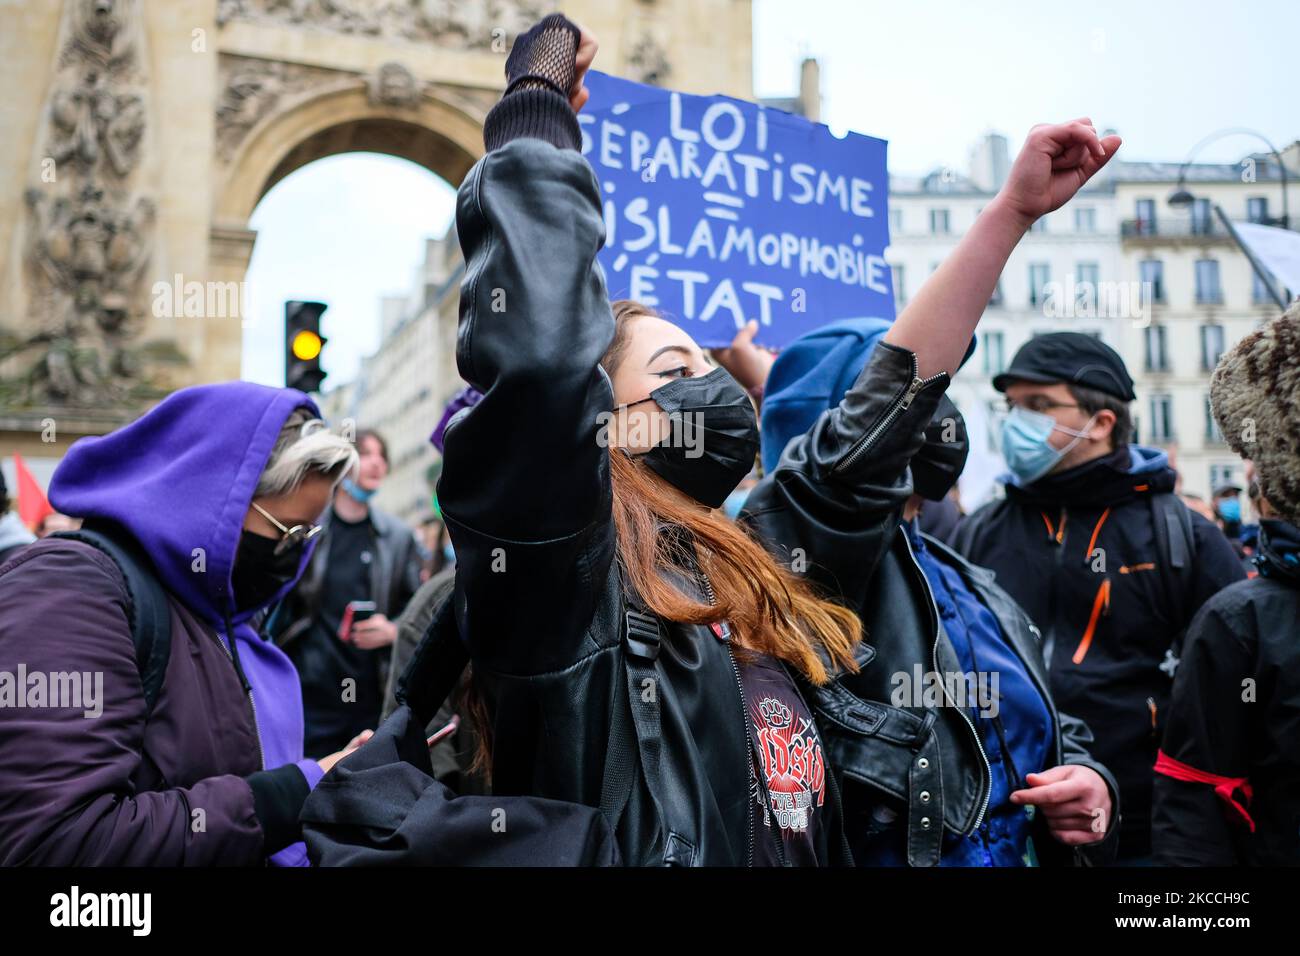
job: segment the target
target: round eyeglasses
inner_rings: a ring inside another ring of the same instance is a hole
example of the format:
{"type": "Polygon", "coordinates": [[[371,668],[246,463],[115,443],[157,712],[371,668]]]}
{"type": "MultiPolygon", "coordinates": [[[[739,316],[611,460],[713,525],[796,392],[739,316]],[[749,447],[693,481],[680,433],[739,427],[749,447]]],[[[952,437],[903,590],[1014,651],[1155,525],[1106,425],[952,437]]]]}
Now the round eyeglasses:
{"type": "Polygon", "coordinates": [[[287,527],[255,502],[250,502],[251,506],[260,514],[275,526],[283,535],[274,548],[274,554],[280,555],[296,544],[309,541],[319,534],[323,530],[321,525],[296,525],[292,527],[287,527]]]}

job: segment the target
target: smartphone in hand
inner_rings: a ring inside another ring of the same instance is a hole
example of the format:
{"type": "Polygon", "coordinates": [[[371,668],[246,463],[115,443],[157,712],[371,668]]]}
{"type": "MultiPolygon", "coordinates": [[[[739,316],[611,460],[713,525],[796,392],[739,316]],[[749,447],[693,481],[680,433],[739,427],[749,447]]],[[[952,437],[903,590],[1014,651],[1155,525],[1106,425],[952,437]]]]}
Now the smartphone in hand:
{"type": "Polygon", "coordinates": [[[346,606],[339,627],[338,636],[342,641],[350,643],[352,639],[351,631],[354,624],[372,617],[377,611],[377,604],[373,601],[350,601],[346,606]]]}

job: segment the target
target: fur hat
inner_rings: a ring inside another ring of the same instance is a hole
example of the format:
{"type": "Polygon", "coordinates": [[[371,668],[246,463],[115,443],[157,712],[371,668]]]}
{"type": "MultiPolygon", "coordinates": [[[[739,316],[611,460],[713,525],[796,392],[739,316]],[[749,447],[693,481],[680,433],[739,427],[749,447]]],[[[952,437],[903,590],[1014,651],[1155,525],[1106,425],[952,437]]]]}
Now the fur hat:
{"type": "Polygon", "coordinates": [[[1300,524],[1300,300],[1284,313],[1245,337],[1223,356],[1212,377],[1210,393],[1213,413],[1228,443],[1235,452],[1254,461],[1261,491],[1281,517],[1292,524],[1300,524]]]}

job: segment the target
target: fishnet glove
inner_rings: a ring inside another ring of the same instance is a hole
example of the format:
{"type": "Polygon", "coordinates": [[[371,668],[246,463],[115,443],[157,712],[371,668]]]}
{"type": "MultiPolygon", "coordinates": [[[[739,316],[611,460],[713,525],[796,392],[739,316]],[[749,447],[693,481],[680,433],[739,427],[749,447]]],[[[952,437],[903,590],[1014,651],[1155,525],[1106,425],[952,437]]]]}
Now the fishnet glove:
{"type": "Polygon", "coordinates": [[[518,37],[506,62],[507,92],[485,118],[484,141],[489,153],[518,138],[541,139],[559,148],[579,150],[581,146],[581,132],[570,102],[570,93],[577,80],[576,57],[580,39],[580,29],[561,14],[552,14],[518,37]]]}
{"type": "Polygon", "coordinates": [[[576,80],[576,56],[580,39],[580,29],[562,14],[557,13],[548,16],[516,39],[506,63],[505,69],[508,82],[507,94],[517,90],[540,89],[549,88],[563,96],[567,101],[576,80]]]}

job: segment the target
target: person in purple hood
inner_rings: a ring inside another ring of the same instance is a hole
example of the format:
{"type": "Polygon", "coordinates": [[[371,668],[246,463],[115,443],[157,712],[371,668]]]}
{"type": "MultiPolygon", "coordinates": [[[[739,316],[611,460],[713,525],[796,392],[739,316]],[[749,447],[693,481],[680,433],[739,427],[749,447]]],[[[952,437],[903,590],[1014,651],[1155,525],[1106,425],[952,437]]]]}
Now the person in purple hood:
{"type": "Polygon", "coordinates": [[[103,550],[81,540],[53,537],[35,543],[0,568],[0,693],[6,673],[27,675],[14,706],[0,708],[0,865],[306,865],[297,816],[310,790],[327,770],[362,739],[320,761],[304,760],[302,702],[296,671],[281,650],[260,637],[250,622],[295,583],[315,546],[315,524],[340,480],[357,466],[352,444],[325,429],[311,400],[299,391],[234,382],[180,389],[133,423],[105,436],[81,439],[72,446],[50,483],[50,499],[59,511],[85,519],[85,527],[135,543],[165,591],[171,631],[166,667],[151,711],[146,704],[133,636],[134,601],[121,566],[103,550]],[[78,707],[52,693],[58,680],[85,683],[78,707]],[[49,693],[33,696],[47,674],[49,693]]]}

